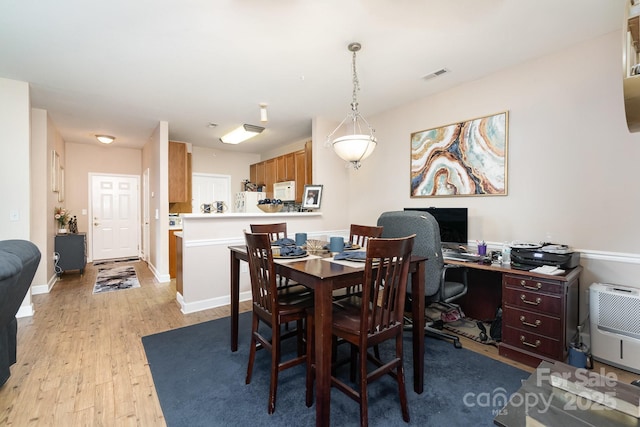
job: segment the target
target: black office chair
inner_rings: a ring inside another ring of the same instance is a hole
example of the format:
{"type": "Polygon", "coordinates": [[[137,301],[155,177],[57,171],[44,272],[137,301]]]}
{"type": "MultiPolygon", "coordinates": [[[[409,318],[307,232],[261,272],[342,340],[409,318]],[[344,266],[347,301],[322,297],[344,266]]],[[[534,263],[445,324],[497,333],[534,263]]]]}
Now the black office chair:
{"type": "MultiPolygon", "coordinates": [[[[437,221],[428,212],[410,211],[394,211],[392,212],[385,212],[377,219],[377,225],[383,227],[382,238],[396,238],[416,234],[415,241],[412,254],[428,258],[425,267],[425,291],[426,305],[436,303],[450,307],[458,307],[451,303],[467,293],[467,269],[462,267],[461,282],[446,280],[447,272],[459,266],[445,265],[443,261],[439,228],[437,221]]],[[[426,334],[437,338],[451,340],[456,348],[462,347],[458,336],[447,333],[438,328],[434,327],[435,321],[428,321],[424,327],[426,334]]],[[[409,301],[411,297],[410,281],[408,285],[409,301]]],[[[409,329],[414,326],[407,324],[405,328],[409,329]]]]}

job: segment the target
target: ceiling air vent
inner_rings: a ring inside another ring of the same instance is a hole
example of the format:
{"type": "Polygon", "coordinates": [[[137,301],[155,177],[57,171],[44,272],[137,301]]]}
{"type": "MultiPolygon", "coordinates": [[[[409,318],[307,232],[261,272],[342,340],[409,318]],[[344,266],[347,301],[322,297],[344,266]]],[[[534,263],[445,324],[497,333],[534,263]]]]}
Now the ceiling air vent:
{"type": "Polygon", "coordinates": [[[429,80],[440,76],[449,72],[451,71],[445,68],[443,68],[428,74],[422,77],[425,80],[429,80]]]}

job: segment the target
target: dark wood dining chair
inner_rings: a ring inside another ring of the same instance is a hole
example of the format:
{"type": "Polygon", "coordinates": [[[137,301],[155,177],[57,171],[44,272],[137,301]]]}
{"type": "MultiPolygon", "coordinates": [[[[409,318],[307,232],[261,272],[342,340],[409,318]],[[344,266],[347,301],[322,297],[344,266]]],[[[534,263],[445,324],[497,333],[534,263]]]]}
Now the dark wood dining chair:
{"type": "MultiPolygon", "coordinates": [[[[332,374],[331,385],[341,391],[360,404],[360,426],[368,426],[368,401],[367,388],[368,384],[383,377],[387,374],[397,380],[403,421],[410,422],[403,366],[403,317],[409,266],[415,235],[406,237],[394,239],[370,239],[368,243],[363,282],[363,295],[358,306],[333,303],[332,334],[350,343],[353,349],[357,350],[357,357],[353,356],[358,366],[359,377],[355,388],[332,374]],[[385,362],[375,355],[369,352],[369,348],[391,339],[395,339],[395,355],[385,362]],[[376,365],[376,369],[367,373],[367,361],[376,365]]],[[[313,312],[309,310],[307,316],[307,368],[306,405],[311,406],[313,400],[314,372],[313,312]]]]}
{"type": "MultiPolygon", "coordinates": [[[[382,236],[383,226],[371,226],[355,224],[351,224],[349,240],[352,244],[359,245],[361,248],[366,246],[367,242],[370,238],[378,238],[382,236]]],[[[333,297],[334,301],[339,301],[344,300],[349,304],[355,305],[359,304],[359,299],[362,295],[362,284],[345,288],[335,293],[333,297]]],[[[349,361],[348,359],[337,360],[337,351],[338,345],[342,344],[346,341],[340,340],[336,337],[333,337],[332,356],[332,361],[337,362],[336,366],[341,365],[349,361]]],[[[375,353],[379,358],[379,350],[377,346],[375,348],[375,353]]],[[[355,370],[352,375],[355,376],[355,370]]]]}
{"type": "MultiPolygon", "coordinates": [[[[267,233],[271,242],[273,242],[283,238],[287,238],[287,222],[282,223],[264,224],[250,224],[251,233],[267,233]]],[[[292,281],[278,277],[278,286],[281,292],[296,293],[304,293],[309,292],[309,289],[292,281]]]]}
{"type": "MultiPolygon", "coordinates": [[[[349,242],[360,246],[361,247],[365,247],[369,238],[377,238],[381,237],[383,230],[383,226],[371,226],[351,224],[349,242]]],[[[334,299],[335,301],[354,296],[359,298],[361,295],[362,289],[361,285],[356,285],[344,289],[334,295],[334,299]]]]}
{"type": "Polygon", "coordinates": [[[271,375],[268,408],[269,415],[275,411],[278,373],[286,369],[304,363],[306,359],[304,344],[304,330],[303,325],[306,313],[306,309],[313,306],[313,294],[284,294],[279,292],[276,282],[275,270],[269,235],[264,233],[244,233],[247,247],[251,282],[252,300],[252,327],[249,358],[246,379],[246,384],[250,384],[257,349],[267,349],[271,355],[271,375]],[[297,356],[282,362],[281,345],[282,340],[293,336],[297,337],[297,356]],[[271,339],[267,338],[259,332],[260,321],[271,328],[271,339]],[[283,333],[281,326],[289,322],[296,322],[297,329],[283,333]]]}
{"type": "Polygon", "coordinates": [[[366,246],[366,244],[369,238],[378,238],[382,236],[383,228],[382,226],[370,226],[354,224],[351,224],[350,229],[350,234],[349,241],[362,247],[366,246]]]}
{"type": "Polygon", "coordinates": [[[267,233],[272,242],[278,240],[282,238],[287,238],[287,222],[282,223],[266,224],[250,224],[250,228],[252,233],[267,233]]]}

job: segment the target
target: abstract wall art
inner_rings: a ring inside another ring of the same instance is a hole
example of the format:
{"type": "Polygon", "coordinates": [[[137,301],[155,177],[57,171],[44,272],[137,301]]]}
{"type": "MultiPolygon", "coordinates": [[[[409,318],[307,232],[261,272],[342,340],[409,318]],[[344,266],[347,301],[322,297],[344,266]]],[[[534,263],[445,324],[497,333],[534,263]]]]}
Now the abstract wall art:
{"type": "Polygon", "coordinates": [[[507,189],[508,111],[493,115],[464,121],[417,132],[411,134],[411,181],[410,194],[411,198],[427,197],[489,195],[507,195],[507,189]]]}

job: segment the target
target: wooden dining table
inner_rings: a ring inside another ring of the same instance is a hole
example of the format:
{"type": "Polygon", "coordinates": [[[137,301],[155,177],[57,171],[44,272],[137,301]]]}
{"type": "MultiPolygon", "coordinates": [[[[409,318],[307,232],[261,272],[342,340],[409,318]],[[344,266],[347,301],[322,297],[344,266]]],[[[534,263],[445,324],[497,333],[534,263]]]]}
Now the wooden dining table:
{"type": "MultiPolygon", "coordinates": [[[[281,276],[297,282],[313,290],[314,295],[316,382],[316,426],[330,426],[330,411],[332,324],[332,291],[363,283],[364,266],[349,266],[316,257],[312,259],[291,260],[275,263],[276,273],[281,276]]],[[[231,267],[230,291],[231,297],[231,349],[234,353],[238,347],[238,328],[239,306],[240,261],[248,261],[246,246],[229,246],[231,267]]],[[[412,256],[410,266],[412,289],[412,317],[415,325],[423,325],[425,320],[424,282],[425,278],[425,257],[412,256]]],[[[414,391],[419,394],[423,392],[424,360],[424,328],[414,327],[413,332],[414,391]]]]}

